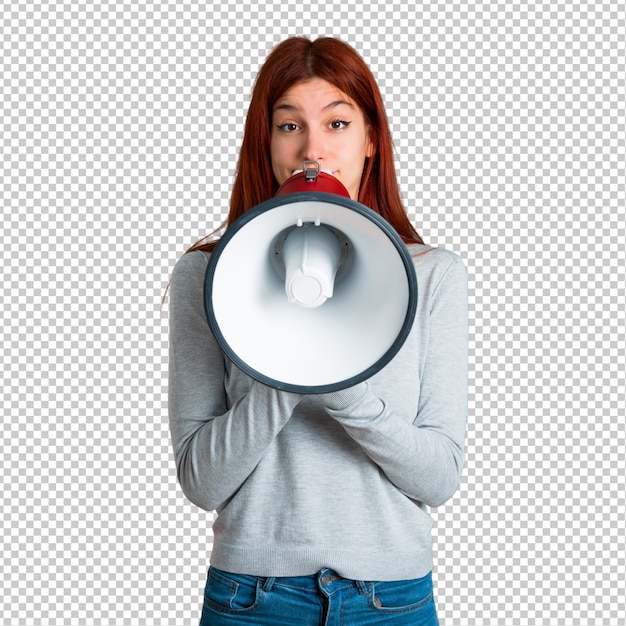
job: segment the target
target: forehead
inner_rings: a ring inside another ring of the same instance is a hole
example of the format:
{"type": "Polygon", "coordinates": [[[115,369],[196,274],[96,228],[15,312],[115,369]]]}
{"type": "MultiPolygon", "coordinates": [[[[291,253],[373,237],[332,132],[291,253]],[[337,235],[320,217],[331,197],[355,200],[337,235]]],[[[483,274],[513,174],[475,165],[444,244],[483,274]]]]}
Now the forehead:
{"type": "Polygon", "coordinates": [[[351,107],[358,108],[352,99],[344,92],[325,80],[318,78],[315,78],[297,83],[279,97],[273,107],[273,111],[284,109],[307,108],[327,108],[338,106],[343,104],[351,107]]]}

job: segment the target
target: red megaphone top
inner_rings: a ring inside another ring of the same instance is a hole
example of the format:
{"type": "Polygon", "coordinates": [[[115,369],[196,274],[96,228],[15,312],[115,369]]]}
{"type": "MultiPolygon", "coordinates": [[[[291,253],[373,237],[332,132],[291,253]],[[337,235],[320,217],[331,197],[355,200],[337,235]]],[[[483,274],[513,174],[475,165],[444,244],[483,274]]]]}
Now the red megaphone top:
{"type": "Polygon", "coordinates": [[[289,178],[280,186],[275,195],[278,196],[303,192],[321,192],[334,194],[350,198],[349,193],[343,184],[335,177],[321,170],[318,162],[312,161],[305,161],[303,171],[297,172],[289,178]]]}

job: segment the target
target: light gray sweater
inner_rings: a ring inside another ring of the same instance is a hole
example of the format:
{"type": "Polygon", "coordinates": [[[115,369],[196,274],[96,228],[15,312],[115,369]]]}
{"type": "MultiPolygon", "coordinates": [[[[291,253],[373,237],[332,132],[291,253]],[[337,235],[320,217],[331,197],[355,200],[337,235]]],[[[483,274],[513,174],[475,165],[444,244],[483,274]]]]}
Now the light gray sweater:
{"type": "Polygon", "coordinates": [[[346,390],[320,395],[303,395],[278,391],[249,378],[223,355],[207,324],[203,296],[208,254],[196,251],[183,256],[172,271],[170,290],[169,420],[178,478],[186,497],[202,509],[217,510],[211,565],[227,571],[260,576],[308,576],[327,566],[347,578],[362,580],[397,580],[424,577],[432,568],[431,519],[426,509],[446,502],[458,488],[463,465],[467,409],[467,354],[468,346],[467,273],[460,257],[442,249],[413,245],[409,249],[414,260],[418,284],[418,308],[411,333],[396,357],[372,378],[346,390]]]}

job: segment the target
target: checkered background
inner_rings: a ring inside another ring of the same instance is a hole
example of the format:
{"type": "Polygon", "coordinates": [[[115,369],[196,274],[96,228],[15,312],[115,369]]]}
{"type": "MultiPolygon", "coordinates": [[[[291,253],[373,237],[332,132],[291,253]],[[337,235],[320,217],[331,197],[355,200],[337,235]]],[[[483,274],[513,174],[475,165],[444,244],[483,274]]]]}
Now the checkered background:
{"type": "Polygon", "coordinates": [[[625,306],[626,254],[626,8],[617,1],[471,2],[269,2],[245,6],[241,1],[160,3],[4,0],[0,6],[0,203],[2,207],[2,472],[0,625],[197,625],[211,538],[211,516],[188,503],[177,486],[167,424],[167,307],[160,303],[173,265],[186,247],[219,223],[225,214],[249,96],[256,71],[273,45],[291,34],[340,36],[356,47],[369,63],[384,93],[397,150],[397,170],[409,213],[428,242],[460,253],[469,267],[471,321],[469,453],[461,490],[436,512],[436,591],[442,625],[623,625],[626,614],[625,306]]]}

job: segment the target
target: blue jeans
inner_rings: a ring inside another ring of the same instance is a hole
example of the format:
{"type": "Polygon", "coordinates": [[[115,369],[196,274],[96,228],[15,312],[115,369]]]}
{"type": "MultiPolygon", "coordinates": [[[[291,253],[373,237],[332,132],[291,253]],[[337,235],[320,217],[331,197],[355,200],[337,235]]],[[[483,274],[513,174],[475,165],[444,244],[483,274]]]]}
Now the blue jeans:
{"type": "Polygon", "coordinates": [[[378,625],[401,626],[439,626],[434,600],[431,574],[416,580],[385,582],[354,581],[342,578],[329,569],[323,569],[317,574],[309,576],[267,578],[227,573],[211,567],[208,574],[200,626],[237,626],[241,624],[271,626],[361,626],[378,625]]]}

